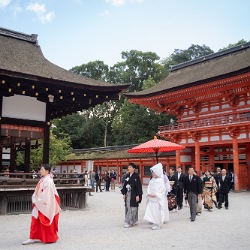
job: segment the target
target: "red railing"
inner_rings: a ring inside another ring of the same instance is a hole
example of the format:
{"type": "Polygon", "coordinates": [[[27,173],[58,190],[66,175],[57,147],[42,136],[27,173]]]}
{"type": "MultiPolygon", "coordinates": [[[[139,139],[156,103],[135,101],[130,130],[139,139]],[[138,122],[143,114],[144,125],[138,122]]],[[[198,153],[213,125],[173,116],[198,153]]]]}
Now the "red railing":
{"type": "Polygon", "coordinates": [[[197,121],[190,121],[184,122],[177,124],[171,124],[163,126],[158,126],[159,132],[163,131],[172,130],[177,130],[201,128],[214,126],[225,125],[235,124],[247,122],[250,122],[250,113],[243,113],[245,114],[231,115],[227,115],[214,118],[207,118],[201,119],[197,121]]]}

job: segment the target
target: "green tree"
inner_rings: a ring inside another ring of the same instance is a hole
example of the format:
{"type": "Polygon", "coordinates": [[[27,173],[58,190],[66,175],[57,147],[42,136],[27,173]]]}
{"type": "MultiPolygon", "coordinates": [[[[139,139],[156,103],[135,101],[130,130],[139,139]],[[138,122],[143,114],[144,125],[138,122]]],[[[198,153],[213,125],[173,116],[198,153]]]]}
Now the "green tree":
{"type": "Polygon", "coordinates": [[[120,82],[128,83],[132,83],[128,91],[138,91],[142,90],[143,81],[148,79],[151,76],[155,82],[159,82],[165,78],[167,73],[165,68],[159,62],[159,57],[156,53],[150,52],[145,52],[134,50],[129,51],[125,51],[121,52],[123,61],[116,64],[112,67],[110,69],[108,80],[112,82],[122,83],[120,82]]]}
{"type": "Polygon", "coordinates": [[[98,80],[106,81],[107,79],[107,75],[109,71],[109,66],[107,65],[102,61],[97,60],[97,61],[88,62],[87,64],[81,64],[83,65],[73,67],[70,71],[71,71],[78,74],[91,78],[98,80]]]}
{"type": "Polygon", "coordinates": [[[214,51],[207,46],[205,45],[196,45],[192,44],[188,49],[184,50],[179,49],[175,49],[173,53],[168,57],[162,61],[162,62],[167,70],[170,71],[171,67],[171,66],[175,65],[188,61],[214,53],[214,51]]]}
{"type": "Polygon", "coordinates": [[[153,138],[153,136],[157,133],[159,125],[164,125],[169,123],[170,117],[164,114],[158,114],[155,112],[139,105],[132,104],[126,99],[123,104],[119,111],[116,115],[112,123],[112,133],[114,137],[115,143],[117,145],[122,145],[138,143],[144,142],[153,138]]]}
{"type": "Polygon", "coordinates": [[[157,84],[151,76],[150,75],[148,79],[143,81],[142,91],[143,90],[144,90],[152,87],[156,85],[157,84]]]}
{"type": "Polygon", "coordinates": [[[220,51],[232,48],[246,43],[249,41],[242,39],[237,42],[232,44],[230,44],[227,46],[219,50],[220,51]]]}
{"type": "MultiPolygon", "coordinates": [[[[51,131],[50,136],[50,142],[49,151],[50,155],[49,157],[49,161],[52,166],[56,166],[59,163],[65,160],[67,155],[70,153],[70,141],[68,137],[64,137],[63,139],[58,139],[51,131]]],[[[40,140],[39,141],[40,146],[36,149],[32,149],[31,151],[30,158],[30,168],[35,170],[39,169],[43,161],[43,142],[44,141],[40,140]]],[[[20,165],[24,163],[24,152],[22,151],[17,153],[17,164],[20,165]]]]}

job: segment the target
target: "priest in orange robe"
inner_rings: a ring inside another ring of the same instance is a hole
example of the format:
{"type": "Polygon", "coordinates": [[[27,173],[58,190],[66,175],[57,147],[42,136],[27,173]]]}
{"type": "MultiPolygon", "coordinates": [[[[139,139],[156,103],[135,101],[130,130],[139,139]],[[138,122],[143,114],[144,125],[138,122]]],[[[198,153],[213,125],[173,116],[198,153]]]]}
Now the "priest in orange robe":
{"type": "Polygon", "coordinates": [[[22,244],[25,245],[31,244],[39,242],[48,243],[52,243],[58,241],[58,223],[60,208],[60,200],[52,178],[52,175],[50,174],[51,168],[49,164],[46,164],[41,167],[40,173],[41,172],[42,179],[38,183],[36,187],[35,191],[32,197],[33,208],[32,213],[32,219],[30,229],[30,236],[28,240],[23,242],[22,244]]]}

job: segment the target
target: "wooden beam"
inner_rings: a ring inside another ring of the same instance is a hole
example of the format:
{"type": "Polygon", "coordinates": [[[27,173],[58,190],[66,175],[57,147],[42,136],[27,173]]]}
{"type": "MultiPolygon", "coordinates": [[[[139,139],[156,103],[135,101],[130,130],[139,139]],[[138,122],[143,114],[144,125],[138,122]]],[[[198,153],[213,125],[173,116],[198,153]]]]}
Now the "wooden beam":
{"type": "Polygon", "coordinates": [[[30,140],[26,140],[25,145],[25,160],[24,158],[25,172],[28,173],[29,173],[30,169],[30,158],[31,148],[31,144],[30,140]]]}
{"type": "Polygon", "coordinates": [[[50,136],[50,110],[49,103],[46,103],[46,125],[44,129],[44,135],[43,152],[43,164],[49,164],[49,152],[50,136]]]}

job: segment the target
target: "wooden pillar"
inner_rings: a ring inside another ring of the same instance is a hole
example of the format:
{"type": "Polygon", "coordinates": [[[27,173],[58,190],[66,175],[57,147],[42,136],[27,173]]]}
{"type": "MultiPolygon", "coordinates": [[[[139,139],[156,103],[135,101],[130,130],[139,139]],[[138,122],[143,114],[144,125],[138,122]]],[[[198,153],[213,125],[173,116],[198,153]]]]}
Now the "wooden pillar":
{"type": "Polygon", "coordinates": [[[176,169],[180,166],[181,162],[180,164],[180,150],[176,150],[176,169]]]}
{"type": "Polygon", "coordinates": [[[31,148],[31,144],[30,140],[27,140],[25,143],[25,157],[24,161],[25,167],[25,173],[29,173],[30,169],[30,156],[31,148]]]}
{"type": "Polygon", "coordinates": [[[2,162],[2,150],[3,152],[2,148],[3,149],[1,145],[0,146],[0,173],[1,173],[3,169],[2,162]]]}
{"type": "MultiPolygon", "coordinates": [[[[2,104],[3,96],[0,96],[0,139],[1,137],[1,124],[2,110],[2,104]]],[[[2,145],[0,145],[0,173],[1,173],[3,169],[2,162],[2,145]]]]}
{"type": "Polygon", "coordinates": [[[210,146],[209,149],[209,158],[210,170],[214,170],[214,146],[210,146]]]}
{"type": "Polygon", "coordinates": [[[200,175],[200,148],[199,141],[195,141],[195,170],[197,171],[197,175],[200,175]]]}
{"type": "Polygon", "coordinates": [[[247,161],[248,175],[248,191],[250,188],[250,143],[247,143],[246,146],[246,157],[247,161]]]}
{"type": "Polygon", "coordinates": [[[13,173],[16,168],[16,146],[14,142],[11,146],[10,159],[10,165],[9,172],[12,173],[13,173]]]}
{"type": "Polygon", "coordinates": [[[237,137],[234,137],[233,140],[233,157],[234,169],[235,181],[234,179],[235,183],[235,191],[240,191],[240,180],[239,175],[240,177],[239,161],[238,146],[238,144],[237,137]]]}
{"type": "Polygon", "coordinates": [[[46,124],[44,128],[44,135],[43,152],[43,164],[49,164],[49,152],[50,136],[50,114],[49,103],[46,103],[46,124]]]}

